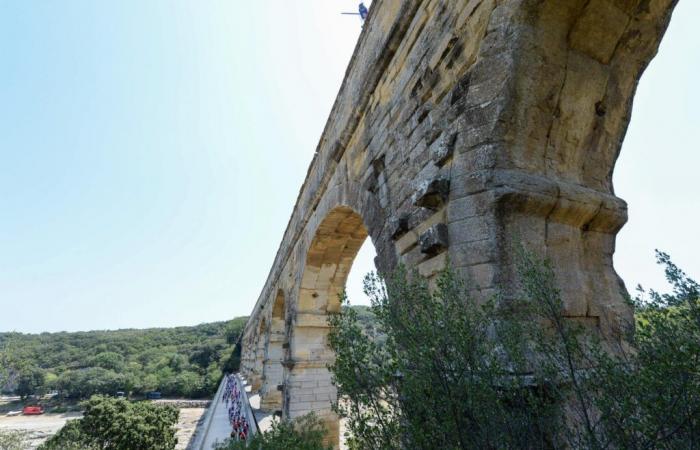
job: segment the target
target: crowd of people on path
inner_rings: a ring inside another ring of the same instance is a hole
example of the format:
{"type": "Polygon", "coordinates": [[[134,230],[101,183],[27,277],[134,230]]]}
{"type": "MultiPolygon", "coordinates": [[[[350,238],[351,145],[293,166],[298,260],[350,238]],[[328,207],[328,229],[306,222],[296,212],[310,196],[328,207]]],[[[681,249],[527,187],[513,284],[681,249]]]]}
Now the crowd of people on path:
{"type": "Polygon", "coordinates": [[[230,374],[226,376],[223,395],[221,401],[226,403],[229,421],[232,427],[231,438],[237,440],[247,440],[250,434],[250,429],[251,425],[246,418],[244,405],[247,400],[246,396],[237,380],[235,375],[230,374]]]}

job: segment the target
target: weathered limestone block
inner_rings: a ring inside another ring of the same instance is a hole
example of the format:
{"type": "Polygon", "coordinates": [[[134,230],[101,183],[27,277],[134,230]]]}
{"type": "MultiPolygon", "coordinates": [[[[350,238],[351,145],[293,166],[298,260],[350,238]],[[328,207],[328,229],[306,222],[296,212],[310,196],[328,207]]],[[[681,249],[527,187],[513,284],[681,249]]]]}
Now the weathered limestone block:
{"type": "Polygon", "coordinates": [[[444,178],[438,178],[430,180],[426,180],[419,183],[413,198],[413,203],[415,206],[424,207],[432,209],[436,209],[444,205],[449,195],[449,191],[450,181],[444,178]]]}
{"type": "Polygon", "coordinates": [[[450,133],[452,134],[445,135],[431,146],[431,158],[435,165],[442,166],[451,158],[455,147],[457,137],[457,133],[450,133]]]}
{"type": "Polygon", "coordinates": [[[631,17],[612,2],[607,0],[593,0],[588,3],[569,36],[569,44],[571,48],[578,50],[591,56],[603,64],[608,64],[613,56],[617,44],[625,31],[631,17]]]}
{"type": "Polygon", "coordinates": [[[423,277],[430,278],[436,275],[447,267],[447,258],[448,254],[444,252],[424,261],[417,266],[418,273],[423,277]]]}
{"type": "Polygon", "coordinates": [[[405,234],[409,229],[409,217],[407,214],[403,214],[397,217],[391,217],[390,222],[391,235],[392,239],[397,239],[405,234]]]}
{"type": "MultiPolygon", "coordinates": [[[[395,242],[396,251],[401,255],[405,254],[415,247],[419,242],[419,236],[431,227],[437,224],[445,222],[446,210],[444,209],[437,212],[430,211],[431,215],[427,216],[421,213],[419,217],[423,219],[420,223],[414,223],[412,219],[409,223],[409,231],[407,232],[395,242]]],[[[410,217],[415,218],[417,214],[414,214],[410,217]]],[[[427,211],[422,209],[421,209],[421,211],[427,211]]]]}
{"type": "Polygon", "coordinates": [[[420,235],[419,240],[421,253],[427,254],[433,256],[447,249],[448,245],[448,232],[447,225],[441,223],[433,226],[420,235]]]}

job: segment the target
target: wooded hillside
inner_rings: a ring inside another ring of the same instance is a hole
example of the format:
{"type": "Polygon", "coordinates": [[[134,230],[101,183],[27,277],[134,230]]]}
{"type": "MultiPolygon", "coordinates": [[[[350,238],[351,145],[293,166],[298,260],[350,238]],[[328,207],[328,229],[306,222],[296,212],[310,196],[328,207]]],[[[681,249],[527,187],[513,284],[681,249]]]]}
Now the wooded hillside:
{"type": "Polygon", "coordinates": [[[226,322],[208,323],[190,327],[162,328],[133,330],[45,333],[40,334],[0,333],[0,390],[7,394],[26,395],[57,390],[63,395],[74,398],[86,398],[93,394],[115,394],[118,390],[138,395],[151,391],[160,391],[163,395],[194,398],[210,396],[214,391],[223,371],[231,370],[234,345],[246,321],[245,316],[226,322]]]}

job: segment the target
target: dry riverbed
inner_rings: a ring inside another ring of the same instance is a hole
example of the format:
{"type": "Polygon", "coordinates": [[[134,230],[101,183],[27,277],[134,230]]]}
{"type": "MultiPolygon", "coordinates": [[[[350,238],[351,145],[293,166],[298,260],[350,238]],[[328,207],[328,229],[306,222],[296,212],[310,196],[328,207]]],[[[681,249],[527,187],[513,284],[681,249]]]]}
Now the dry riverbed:
{"type": "Polygon", "coordinates": [[[15,417],[0,416],[0,430],[9,430],[21,432],[25,434],[25,443],[27,449],[35,449],[50,436],[54,434],[69,420],[79,418],[83,415],[79,413],[66,413],[64,414],[46,414],[38,416],[13,416],[15,417]]]}
{"type": "MultiPolygon", "coordinates": [[[[22,416],[8,417],[4,415],[0,415],[0,430],[8,430],[19,431],[25,434],[25,442],[27,450],[31,450],[35,449],[43,442],[58,431],[67,421],[81,417],[81,413],[76,413],[54,414],[49,413],[39,416],[22,416]]],[[[177,428],[178,445],[175,449],[182,450],[186,449],[199,421],[206,408],[184,408],[180,410],[180,416],[177,428]]]]}
{"type": "Polygon", "coordinates": [[[182,408],[180,412],[177,435],[178,439],[178,443],[175,450],[186,450],[190,440],[193,436],[195,430],[206,409],[207,408],[182,408]]]}

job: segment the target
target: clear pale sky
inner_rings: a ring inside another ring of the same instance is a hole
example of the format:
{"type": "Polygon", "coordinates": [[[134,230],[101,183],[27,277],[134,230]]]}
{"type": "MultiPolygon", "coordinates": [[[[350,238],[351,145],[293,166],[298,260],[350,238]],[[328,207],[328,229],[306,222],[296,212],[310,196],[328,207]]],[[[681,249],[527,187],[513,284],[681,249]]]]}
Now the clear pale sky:
{"type": "MultiPolygon", "coordinates": [[[[42,1],[10,0],[0,2],[0,318],[0,329],[27,332],[186,325],[248,315],[263,286],[359,33],[359,18],[338,14],[357,8],[352,0],[197,0],[42,1]]],[[[665,249],[690,273],[700,277],[698,151],[700,48],[700,2],[682,0],[659,53],[640,83],[632,121],[615,174],[616,193],[630,204],[630,221],[619,235],[615,266],[631,289],[638,283],[663,288],[663,275],[654,263],[653,248],[665,249]]],[[[352,299],[361,304],[360,276],[372,268],[372,246],[365,245],[355,264],[348,288],[352,299]]]]}

